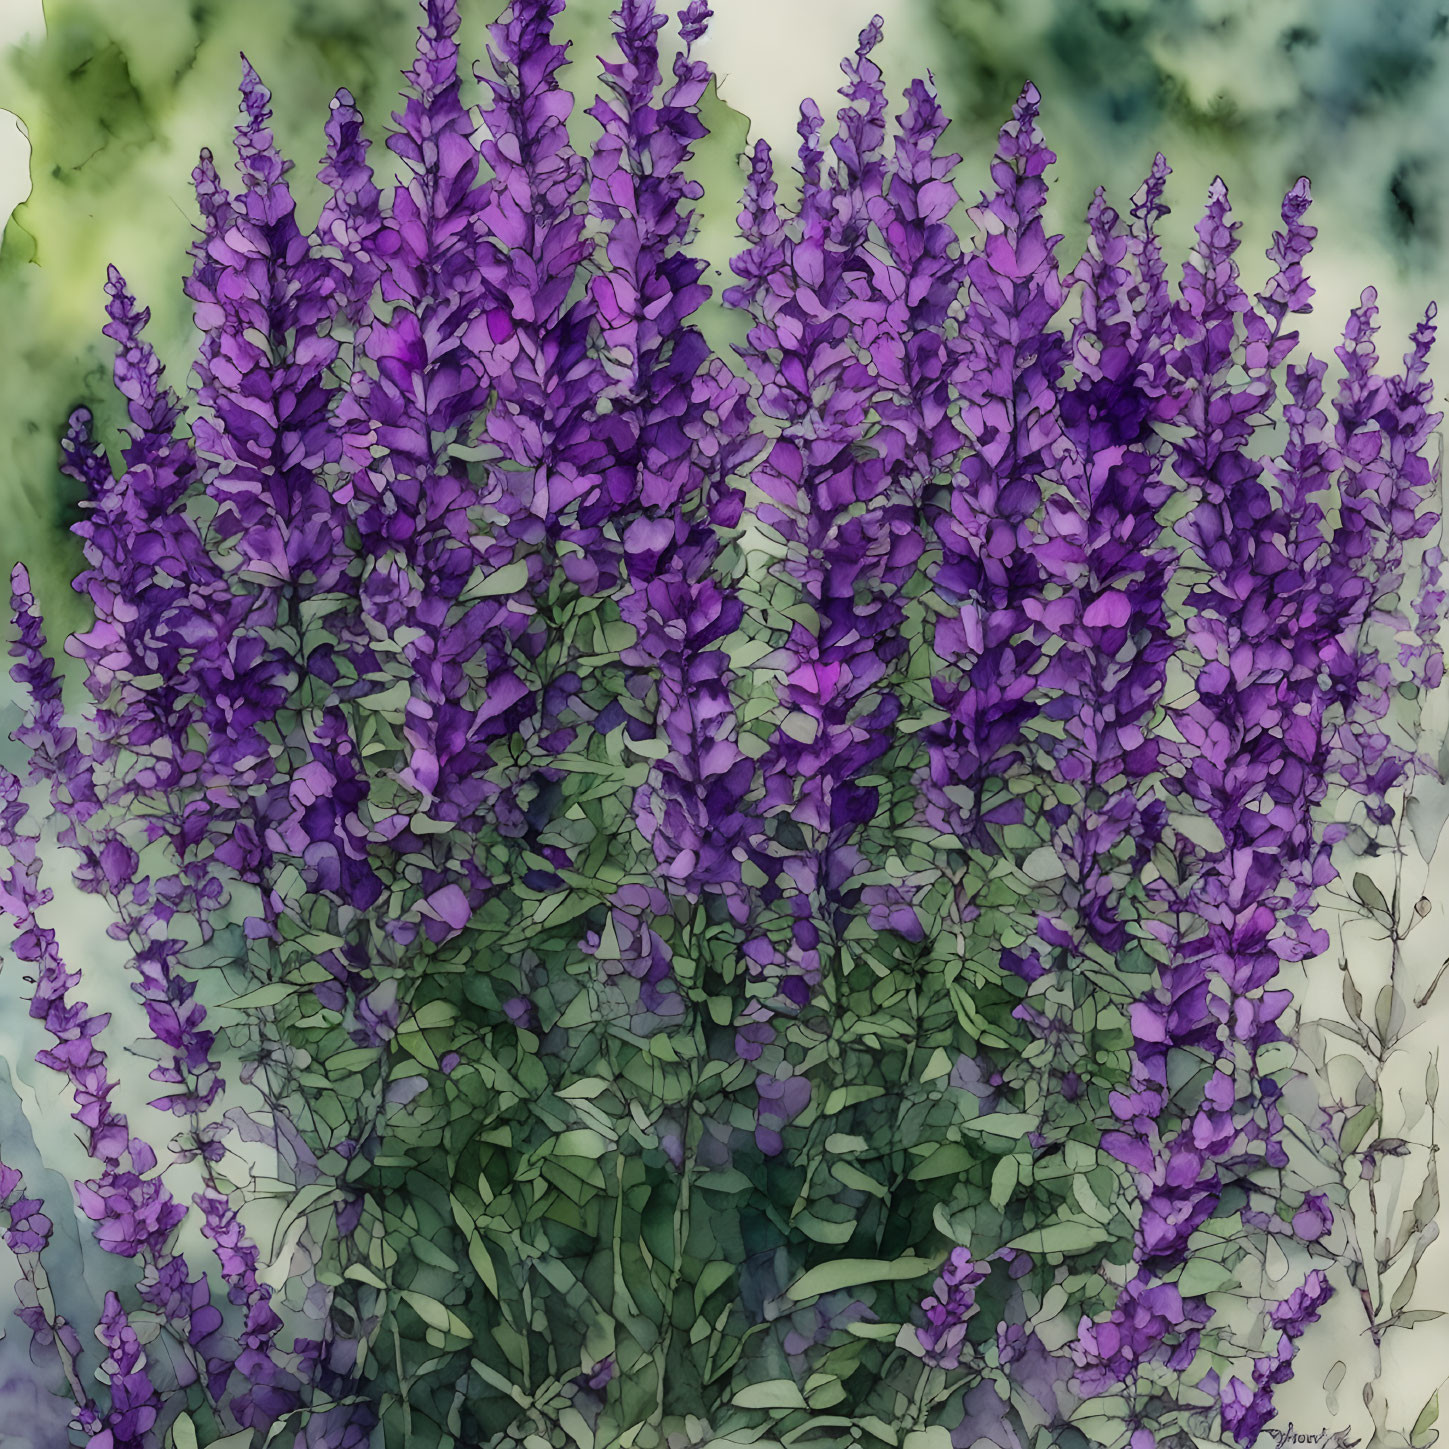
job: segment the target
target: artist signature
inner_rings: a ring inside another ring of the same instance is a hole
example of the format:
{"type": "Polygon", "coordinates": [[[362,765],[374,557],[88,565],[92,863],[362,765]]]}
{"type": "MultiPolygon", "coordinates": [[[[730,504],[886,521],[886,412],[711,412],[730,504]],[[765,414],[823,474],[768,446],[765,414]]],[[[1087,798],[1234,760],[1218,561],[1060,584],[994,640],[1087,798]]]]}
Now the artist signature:
{"type": "Polygon", "coordinates": [[[1349,1438],[1349,1431],[1321,1429],[1316,1433],[1299,1432],[1295,1430],[1295,1426],[1290,1422],[1286,1429],[1269,1428],[1264,1431],[1272,1441],[1275,1449],[1283,1449],[1290,1445],[1312,1445],[1322,1449],[1353,1449],[1362,1441],[1349,1438]]]}

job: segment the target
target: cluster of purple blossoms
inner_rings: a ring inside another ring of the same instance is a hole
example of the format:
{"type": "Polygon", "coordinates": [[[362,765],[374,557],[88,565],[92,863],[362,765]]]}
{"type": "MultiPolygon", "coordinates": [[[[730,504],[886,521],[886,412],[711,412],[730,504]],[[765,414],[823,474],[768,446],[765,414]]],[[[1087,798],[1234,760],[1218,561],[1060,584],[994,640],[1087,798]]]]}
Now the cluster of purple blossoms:
{"type": "MultiPolygon", "coordinates": [[[[1245,1194],[1244,1224],[1285,1160],[1282,1086],[1258,1067],[1289,1006],[1278,970],[1324,947],[1309,919],[1342,831],[1318,819],[1330,777],[1361,793],[1374,824],[1417,761],[1383,726],[1391,691],[1440,683],[1441,551],[1427,547],[1415,604],[1402,603],[1411,542],[1431,531],[1430,309],[1396,378],[1378,377],[1371,293],[1349,319],[1336,427],[1326,429],[1320,361],[1288,367],[1282,456],[1252,454],[1308,304],[1306,182],[1288,192],[1265,292],[1243,293],[1225,187],[1215,182],[1174,302],[1156,238],[1168,168],[1160,155],[1124,221],[1097,192],[1080,265],[1064,275],[1045,224],[1047,149],[1033,86],[1017,98],[963,248],[949,219],[960,198],[933,85],[914,81],[890,139],[876,19],[859,36],[829,148],[819,108],[801,106],[798,208],[782,210],[768,145],[752,150],[727,307],[749,318],[743,378],[709,349],[698,315],[709,297],[688,173],[712,76],[697,54],[711,8],[690,0],[666,85],[656,0],[621,0],[588,156],[571,147],[556,0],[516,0],[492,27],[484,105],[463,102],[457,0],[426,0],[409,94],[389,142],[404,176],[384,198],[351,96],[338,91],[327,123],[322,216],[305,234],[269,127],[271,95],[243,60],[236,196],[204,151],[194,177],[202,221],[188,287],[200,336],[191,437],[121,275],[108,273],[107,331],[132,429],[117,472],[76,410],[62,464],[87,490],[83,575],[96,623],[66,645],[89,671],[88,745],[68,726],[24,570],[12,595],[32,783],[45,781],[80,883],[112,906],[150,1032],[157,1107],[184,1125],[172,1154],[202,1175],[194,1203],[226,1284],[228,1315],[173,1245],[183,1214],[151,1149],[114,1105],[103,1031],[36,912],[47,903],[18,778],[0,774],[1,907],[17,922],[16,957],[38,968],[30,1011],[54,1040],[38,1059],[66,1077],[98,1173],[75,1189],[103,1249],[139,1263],[138,1298],[165,1326],[150,1340],[114,1292],[99,1324],[108,1407],[82,1392],[79,1336],[55,1313],[38,1270],[53,1224],[8,1168],[0,1176],[28,1327],[61,1354],[90,1449],[150,1449],[168,1397],[199,1384],[220,1424],[273,1433],[294,1410],[311,1415],[296,1443],[362,1449],[384,1414],[363,1350],[379,1326],[360,1237],[390,1113],[461,1087],[475,1065],[474,1020],[438,1055],[408,1025],[427,962],[478,922],[577,881],[565,781],[625,741],[649,762],[622,815],[633,853],[572,943],[607,980],[636,980],[640,1036],[714,1023],[753,1102],[753,1148],[788,1174],[787,1132],[804,1118],[829,1132],[849,938],[866,924],[923,941],[914,890],[859,881],[889,786],[878,775],[911,693],[931,697],[912,830],[993,871],[1029,829],[1061,867],[1025,944],[981,939],[1074,1113],[1101,1108],[1091,1053],[1067,1054],[1073,1025],[1020,994],[1088,975],[1130,1006],[1133,1075],[1095,1124],[1136,1185],[1135,1276],[1069,1348],[1084,1395],[1189,1368],[1213,1314],[1173,1281],[1205,1223],[1245,1194]],[[240,932],[259,980],[301,992],[375,1076],[334,1121],[303,1128],[301,1049],[261,1010],[241,1078],[263,1092],[269,1124],[233,1107],[220,1121],[222,1043],[198,1000],[188,918],[211,943],[235,884],[261,901],[240,932]],[[222,1167],[228,1131],[272,1147],[291,1186],[332,1191],[328,1275],[309,1224],[297,1302],[318,1327],[281,1352],[282,1317],[222,1167]],[[780,586],[747,621],[751,590],[733,562],[750,490],[780,586]],[[729,649],[755,622],[768,639],[758,673],[774,695],[765,736],[744,737],[758,694],[729,649]],[[933,677],[916,670],[909,607],[926,584],[933,677]],[[696,989],[708,950],[728,956],[734,1000],[696,989]],[[1111,975],[1129,950],[1159,962],[1144,990],[1111,975]],[[1190,502],[1171,542],[1160,517],[1176,490],[1190,502]],[[1192,674],[1191,693],[1166,702],[1173,664],[1192,674]],[[1082,306],[1069,334],[1056,322],[1074,289],[1082,306]],[[1397,665],[1372,639],[1401,630],[1397,665]],[[1019,787],[1037,772],[1042,820],[1019,787]]],[[[1250,1444],[1331,1288],[1321,1271],[1266,1315],[1278,1345],[1218,1392],[1224,1430],[1250,1444]]],[[[556,1089],[564,1070],[545,966],[518,988],[470,962],[471,1001],[556,1089]]],[[[925,1301],[917,1342],[930,1369],[988,1371],[966,1351],[987,1263],[956,1247],[925,1301]]],[[[835,1331],[874,1313],[856,1300],[804,1308],[778,1339],[793,1370],[814,1365],[835,1331]]],[[[947,1086],[976,1092],[981,1115],[1010,1110],[1019,1077],[961,1060],[947,1086]]],[[[687,1202],[691,1116],[676,1104],[647,1116],[687,1202]]],[[[611,1354],[567,1383],[574,1412],[597,1424],[620,1364],[611,1354]]],[[[997,1326],[995,1371],[1027,1373],[1045,1350],[1017,1318],[997,1326]]],[[[1307,1192],[1291,1231],[1313,1245],[1333,1224],[1326,1197],[1307,1192]]],[[[1061,1124],[1044,1111],[1025,1145],[1043,1155],[1061,1124]]],[[[1131,1449],[1154,1442],[1133,1402],[1131,1449]]],[[[964,929],[981,908],[958,893],[954,918],[964,929]]]]}
{"type": "MultiPolygon", "coordinates": [[[[1322,1270],[1313,1270],[1303,1285],[1292,1293],[1289,1298],[1270,1306],[1268,1316],[1270,1323],[1280,1334],[1275,1353],[1254,1360],[1251,1384],[1234,1376],[1222,1387],[1220,1396],[1223,1426],[1243,1445],[1252,1445],[1275,1413],[1272,1401],[1272,1388],[1290,1379],[1298,1340],[1310,1325],[1319,1319],[1319,1311],[1334,1291],[1322,1270]]],[[[1203,1385],[1216,1392],[1218,1378],[1214,1370],[1203,1385]]]]}
{"type": "MultiPolygon", "coordinates": [[[[902,704],[888,685],[904,654],[901,590],[915,572],[923,547],[916,525],[923,477],[942,446],[917,418],[930,415],[939,361],[911,351],[905,294],[919,307],[932,282],[927,246],[906,229],[921,226],[922,193],[932,208],[929,151],[941,129],[924,93],[903,119],[899,147],[911,168],[899,197],[885,190],[885,99],[880,70],[870,57],[882,34],[878,17],[862,32],[856,54],[842,65],[848,78],[833,145],[837,164],[825,175],[819,110],[802,106],[799,212],[787,222],[780,217],[768,146],[756,145],[740,228],[750,248],[732,264],[742,283],[723,297],[754,321],[742,354],[760,385],[755,406],[779,431],[750,478],[764,496],[755,516],[783,550],[779,570],[794,583],[799,603],[786,610],[788,636],[763,662],[778,673],[777,697],[784,715],[759,762],[763,788],[749,857],[765,879],[744,955],[754,986],[736,1037],[738,1053],[757,1060],[774,1038],[772,1016],[798,1014],[820,987],[861,890],[850,882],[865,866],[857,840],[879,811],[880,787],[864,780],[887,747],[902,704]],[[896,230],[893,265],[885,267],[867,246],[872,222],[887,230],[898,210],[906,219],[896,230]],[[877,430],[868,419],[878,399],[895,415],[877,430]],[[788,821],[795,841],[763,824],[772,819],[788,821]]],[[[780,1096],[769,1073],[760,1111],[780,1096]]],[[[772,1150],[778,1134],[761,1126],[772,1150]]]]}
{"type": "Polygon", "coordinates": [[[936,1367],[954,1370],[960,1366],[968,1322],[979,1311],[975,1300],[976,1289],[987,1279],[989,1268],[973,1260],[968,1250],[960,1247],[953,1249],[929,1296],[921,1304],[928,1323],[917,1330],[917,1336],[926,1362],[936,1367]]]}
{"type": "Polygon", "coordinates": [[[1084,1318],[1070,1350],[1081,1386],[1087,1394],[1101,1393],[1133,1378],[1142,1365],[1159,1362],[1176,1371],[1189,1367],[1198,1349],[1201,1328],[1212,1316],[1210,1308],[1200,1300],[1184,1299],[1173,1284],[1153,1283],[1149,1274],[1143,1270],[1122,1291],[1109,1317],[1096,1323],[1084,1318]]]}
{"type": "Polygon", "coordinates": [[[996,189],[969,212],[984,236],[964,262],[969,297],[957,344],[952,378],[961,401],[960,424],[969,445],[943,499],[932,502],[927,513],[940,553],[931,578],[934,591],[949,609],[936,623],[931,646],[944,667],[932,679],[934,703],[944,718],[924,731],[929,763],[919,779],[925,821],[970,848],[994,855],[1000,848],[990,829],[1021,822],[1025,805],[1005,788],[1005,775],[1022,760],[1023,730],[1039,708],[1036,677],[1044,654],[1027,607],[1043,597],[1046,581],[1036,520],[1043,504],[1043,484],[1059,474],[1062,380],[1069,358],[1063,337],[1050,325],[1067,296],[1053,256],[1061,237],[1047,238],[1043,221],[1044,171],[1056,159],[1037,131],[1040,94],[1028,84],[1001,133],[991,172],[996,189]]]}
{"type": "MultiPolygon", "coordinates": [[[[1166,353],[1169,392],[1187,435],[1176,447],[1178,473],[1200,496],[1179,530],[1190,549],[1186,643],[1196,658],[1194,692],[1170,711],[1177,739],[1166,744],[1168,790],[1216,828],[1220,846],[1177,840],[1177,878],[1160,878],[1153,892],[1174,916],[1147,925],[1167,950],[1158,991],[1132,1008],[1136,1066],[1132,1091],[1113,1095],[1113,1109],[1130,1131],[1106,1134],[1102,1144],[1134,1170],[1143,1197],[1136,1256],[1150,1273],[1166,1272],[1187,1259],[1194,1231],[1215,1212],[1229,1183],[1254,1188],[1256,1169],[1285,1167],[1279,1082],[1256,1069],[1260,1049],[1277,1040],[1290,993],[1271,986],[1282,965],[1323,951],[1327,937],[1308,922],[1317,891],[1335,877],[1328,853],[1344,828],[1320,825],[1315,812],[1327,792],[1335,734],[1363,675],[1360,638],[1377,584],[1360,566],[1385,548],[1366,509],[1353,504],[1367,493],[1365,472],[1399,482],[1397,529],[1421,537],[1433,520],[1426,508],[1429,473],[1416,451],[1379,465],[1385,421],[1362,340],[1368,329],[1364,308],[1350,318],[1337,450],[1322,443],[1321,363],[1289,371],[1289,440],[1271,488],[1245,446],[1273,400],[1272,373],[1298,341],[1282,328],[1287,313],[1307,311],[1312,292],[1301,272],[1314,232],[1301,221],[1309,196],[1302,181],[1284,199],[1282,231],[1268,255],[1279,267],[1254,309],[1237,284],[1235,224],[1219,181],[1198,230],[1197,264],[1188,263],[1173,325],[1180,342],[1166,353]],[[1185,1048],[1213,1063],[1198,1104],[1173,1101],[1169,1057],[1185,1048]],[[1340,527],[1330,536],[1313,495],[1331,484],[1336,471],[1342,505],[1340,527]],[[1236,362],[1247,372],[1246,387],[1227,380],[1236,362]],[[1178,1130],[1162,1127],[1165,1111],[1182,1114],[1178,1130]]],[[[1259,1375],[1250,1400],[1224,1398],[1224,1423],[1247,1445],[1271,1412],[1270,1390],[1282,1378],[1259,1375]]],[[[1412,391],[1433,333],[1426,321],[1392,393],[1412,391]]],[[[1332,1217],[1320,1198],[1301,1217],[1306,1240],[1321,1238],[1332,1217]]],[[[1419,412],[1402,425],[1419,450],[1432,423],[1416,393],[1419,412]]],[[[1331,1291],[1319,1274],[1314,1291],[1331,1291]]]]}
{"type": "MultiPolygon", "coordinates": [[[[610,98],[600,98],[591,112],[604,131],[592,155],[591,213],[608,225],[607,267],[591,281],[591,293],[607,349],[606,412],[597,429],[606,447],[599,490],[580,501],[578,541],[592,560],[619,558],[619,614],[635,635],[619,657],[630,675],[620,711],[607,725],[662,736],[667,746],[636,793],[633,814],[666,891],[696,903],[703,891],[721,895],[736,920],[745,912],[739,845],[747,825],[740,807],[754,780],[755,764],[740,750],[727,654],[717,646],[740,626],[744,606],[717,566],[724,536],[740,522],[745,495],[731,480],[763,441],[751,435],[746,386],[714,357],[692,319],[709,294],[701,279],[707,264],[687,251],[696,218],[684,205],[703,193],[683,172],[693,142],[705,134],[698,111],[711,74],[692,54],[712,15],[709,6],[696,0],[678,15],[684,48],[675,56],[672,83],[654,103],[660,81],[657,34],[665,22],[650,2],[624,5],[616,18],[624,65],[605,64],[610,98]]],[[[636,917],[630,929],[656,936],[645,917],[636,917]]]]}

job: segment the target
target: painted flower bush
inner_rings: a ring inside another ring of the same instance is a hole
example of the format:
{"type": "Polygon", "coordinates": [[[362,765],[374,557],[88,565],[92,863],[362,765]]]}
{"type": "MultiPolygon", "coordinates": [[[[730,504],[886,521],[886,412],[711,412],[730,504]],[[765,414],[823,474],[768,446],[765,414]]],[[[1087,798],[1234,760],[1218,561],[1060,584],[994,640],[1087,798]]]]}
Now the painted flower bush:
{"type": "MultiPolygon", "coordinates": [[[[1125,213],[1097,192],[1082,259],[1066,267],[1046,224],[1048,150],[1034,87],[1021,92],[972,205],[930,78],[914,80],[893,114],[878,62],[879,19],[860,35],[833,124],[807,99],[791,168],[760,142],[744,158],[735,280],[717,299],[744,324],[732,356],[711,349],[691,158],[712,76],[696,52],[711,10],[622,0],[587,150],[575,150],[557,0],[512,0],[466,86],[455,0],[426,0],[404,102],[387,137],[399,182],[379,185],[361,115],[343,90],[327,117],[317,223],[298,217],[263,80],[243,59],[234,169],[202,152],[190,277],[198,346],[185,396],[167,383],[140,304],[112,267],[104,302],[129,432],[104,440],[78,407],[60,447],[89,501],[79,534],[94,623],[63,646],[85,666],[89,704],[68,712],[25,568],[12,575],[14,678],[25,688],[27,773],[0,775],[9,997],[43,1028],[92,1169],[62,1204],[0,1164],[0,1210],[32,1359],[90,1449],[863,1444],[1135,1449],[1257,1440],[1331,1296],[1358,1294],[1374,1341],[1415,1321],[1413,1274],[1438,1206],[1432,1141],[1389,1135],[1379,1081],[1409,1010],[1393,978],[1368,1021],[1349,972],[1365,1065],[1351,1104],[1334,1095],[1320,1027],[1296,1010],[1288,971],[1333,969],[1322,924],[1345,852],[1403,854],[1402,821],[1429,841],[1442,766],[1421,748],[1423,700],[1443,677],[1430,307],[1397,374],[1379,362],[1372,291],[1348,315],[1330,424],[1323,359],[1298,357],[1293,318],[1311,309],[1307,180],[1286,194],[1262,291],[1248,291],[1226,187],[1216,181],[1175,286],[1159,239],[1169,168],[1160,155],[1125,213]],[[62,959],[43,879],[61,855],[111,915],[149,1034],[133,1045],[87,1003],[87,965],[62,959]],[[1429,1173],[1392,1262],[1339,1247],[1384,1165],[1422,1151],[1429,1173]],[[77,1213],[108,1259],[94,1325],[66,1316],[46,1264],[57,1219],[77,1213]],[[139,1058],[158,1093],[140,1117],[116,1099],[139,1058]]],[[[1360,871],[1353,891],[1401,939],[1397,902],[1360,871]]],[[[1410,1432],[1376,1443],[1433,1443],[1433,1401],[1410,1432]]]]}

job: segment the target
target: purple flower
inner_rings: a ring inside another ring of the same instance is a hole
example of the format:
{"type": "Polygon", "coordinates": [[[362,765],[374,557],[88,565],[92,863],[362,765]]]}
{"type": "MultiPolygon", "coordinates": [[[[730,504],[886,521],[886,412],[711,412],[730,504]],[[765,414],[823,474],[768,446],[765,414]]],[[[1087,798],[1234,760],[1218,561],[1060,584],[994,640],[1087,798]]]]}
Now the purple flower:
{"type": "Polygon", "coordinates": [[[578,1376],[575,1381],[580,1387],[591,1393],[601,1394],[612,1380],[616,1371],[615,1361],[612,1356],[606,1356],[590,1370],[578,1376]]]}
{"type": "Polygon", "coordinates": [[[107,1436],[115,1449],[142,1449],[159,1414],[161,1400],[147,1372],[145,1353],[116,1295],[108,1291],[96,1336],[109,1352],[103,1366],[109,1378],[111,1408],[105,1419],[107,1436]]]}
{"type": "Polygon", "coordinates": [[[1055,158],[1036,130],[1040,94],[1029,84],[1015,103],[1012,122],[1002,129],[992,173],[997,189],[970,211],[986,238],[965,262],[970,292],[954,368],[962,403],[962,424],[972,444],[947,492],[927,510],[942,556],[931,581],[950,611],[936,622],[932,647],[947,667],[932,678],[933,703],[947,718],[923,732],[930,761],[919,782],[928,823],[977,849],[996,851],[989,826],[1016,823],[1023,817],[1019,797],[986,802],[985,779],[1008,771],[1022,758],[1017,748],[1025,722],[1035,711],[1032,670],[1041,653],[1022,610],[1041,593],[1043,581],[1032,520],[1042,501],[1042,479],[1054,474],[1061,446],[1058,389],[1068,356],[1065,340],[1050,324],[1066,296],[1053,254],[1059,238],[1046,238],[1042,217],[1045,169],[1055,158]]]}
{"type": "Polygon", "coordinates": [[[1246,1449],[1256,1443],[1264,1427],[1276,1414],[1268,1388],[1252,1388],[1234,1375],[1222,1391],[1220,1404],[1223,1429],[1229,1433],[1246,1449]]]}
{"type": "Polygon", "coordinates": [[[952,1250],[941,1273],[934,1283],[932,1293],[921,1302],[928,1323],[916,1331],[926,1362],[935,1367],[953,1369],[959,1367],[965,1343],[966,1326],[978,1310],[975,1300],[975,1290],[989,1276],[989,1269],[973,1260],[967,1249],[957,1247],[952,1250]]]}
{"type": "Polygon", "coordinates": [[[1290,1297],[1270,1308],[1269,1319],[1287,1338],[1295,1340],[1303,1334],[1308,1326],[1318,1320],[1319,1312],[1332,1295],[1333,1290],[1324,1271],[1315,1269],[1310,1273],[1302,1286],[1294,1290],[1290,1297]]]}
{"type": "Polygon", "coordinates": [[[1183,1299],[1175,1285],[1154,1282],[1144,1270],[1123,1289],[1110,1315],[1096,1323],[1085,1317],[1080,1321],[1077,1339],[1070,1345],[1070,1354],[1077,1367],[1077,1380],[1084,1394],[1096,1396],[1133,1377],[1140,1364],[1165,1363],[1171,1369],[1181,1369],[1190,1364],[1197,1350],[1201,1327],[1212,1317],[1210,1307],[1201,1299],[1183,1299]]]}
{"type": "Polygon", "coordinates": [[[1028,1331],[1022,1324],[1010,1324],[1002,1322],[997,1324],[996,1335],[999,1365],[1007,1367],[1019,1360],[1027,1352],[1028,1331]]]}
{"type": "Polygon", "coordinates": [[[326,125],[327,149],[318,178],[330,189],[311,240],[316,249],[333,253],[334,282],[331,290],[340,311],[354,327],[365,329],[372,319],[370,300],[385,264],[391,238],[381,213],[381,195],[366,157],[371,142],[362,134],[363,121],[350,93],[344,87],[333,96],[326,125]]]}
{"type": "Polygon", "coordinates": [[[812,1083],[804,1076],[777,1077],[761,1072],[755,1079],[757,1097],[755,1139],[760,1150],[767,1156],[778,1156],[783,1149],[782,1130],[805,1110],[811,1098],[812,1083]]]}
{"type": "Polygon", "coordinates": [[[1293,1230],[1303,1241],[1313,1242],[1323,1237],[1331,1230],[1334,1218],[1327,1199],[1323,1194],[1310,1193],[1305,1196],[1302,1207],[1293,1215],[1293,1230]]]}
{"type": "Polygon", "coordinates": [[[516,996],[504,1002],[503,1007],[505,1013],[515,1026],[532,1031],[538,1031],[540,1024],[537,1006],[530,998],[520,996],[516,996]]]}

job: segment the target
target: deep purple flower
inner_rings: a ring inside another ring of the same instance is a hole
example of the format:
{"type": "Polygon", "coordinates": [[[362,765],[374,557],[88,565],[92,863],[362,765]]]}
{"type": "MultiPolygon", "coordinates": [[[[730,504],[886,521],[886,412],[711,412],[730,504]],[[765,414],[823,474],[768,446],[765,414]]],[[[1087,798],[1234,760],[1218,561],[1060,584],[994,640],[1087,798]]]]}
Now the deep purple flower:
{"type": "Polygon", "coordinates": [[[336,277],[331,290],[338,312],[364,334],[372,318],[370,304],[374,289],[385,266],[392,237],[383,220],[380,194],[366,155],[371,142],[362,133],[363,118],[345,87],[333,96],[326,125],[327,149],[318,178],[330,189],[311,240],[316,249],[330,252],[336,277]]]}
{"type": "Polygon", "coordinates": [[[932,679],[934,704],[947,717],[923,732],[930,763],[920,780],[926,822],[978,849],[996,851],[989,827],[1020,821],[1023,807],[1018,796],[985,797],[986,778],[1009,771],[1019,759],[1023,726],[1038,707],[1032,696],[1040,648],[1023,612],[1028,601],[1040,597],[1044,581],[1034,518],[1041,504],[1043,480],[1054,476],[1061,448],[1058,392],[1068,356],[1066,341],[1051,324],[1067,296],[1053,254],[1058,241],[1043,231],[1044,171],[1055,158],[1037,131],[1040,94],[1028,84],[1013,107],[1013,119],[1001,132],[991,174],[997,187],[971,211],[985,238],[965,261],[970,290],[955,369],[964,429],[973,443],[946,493],[932,503],[928,514],[942,554],[932,580],[937,594],[950,608],[936,623],[932,646],[946,667],[932,679]]]}

